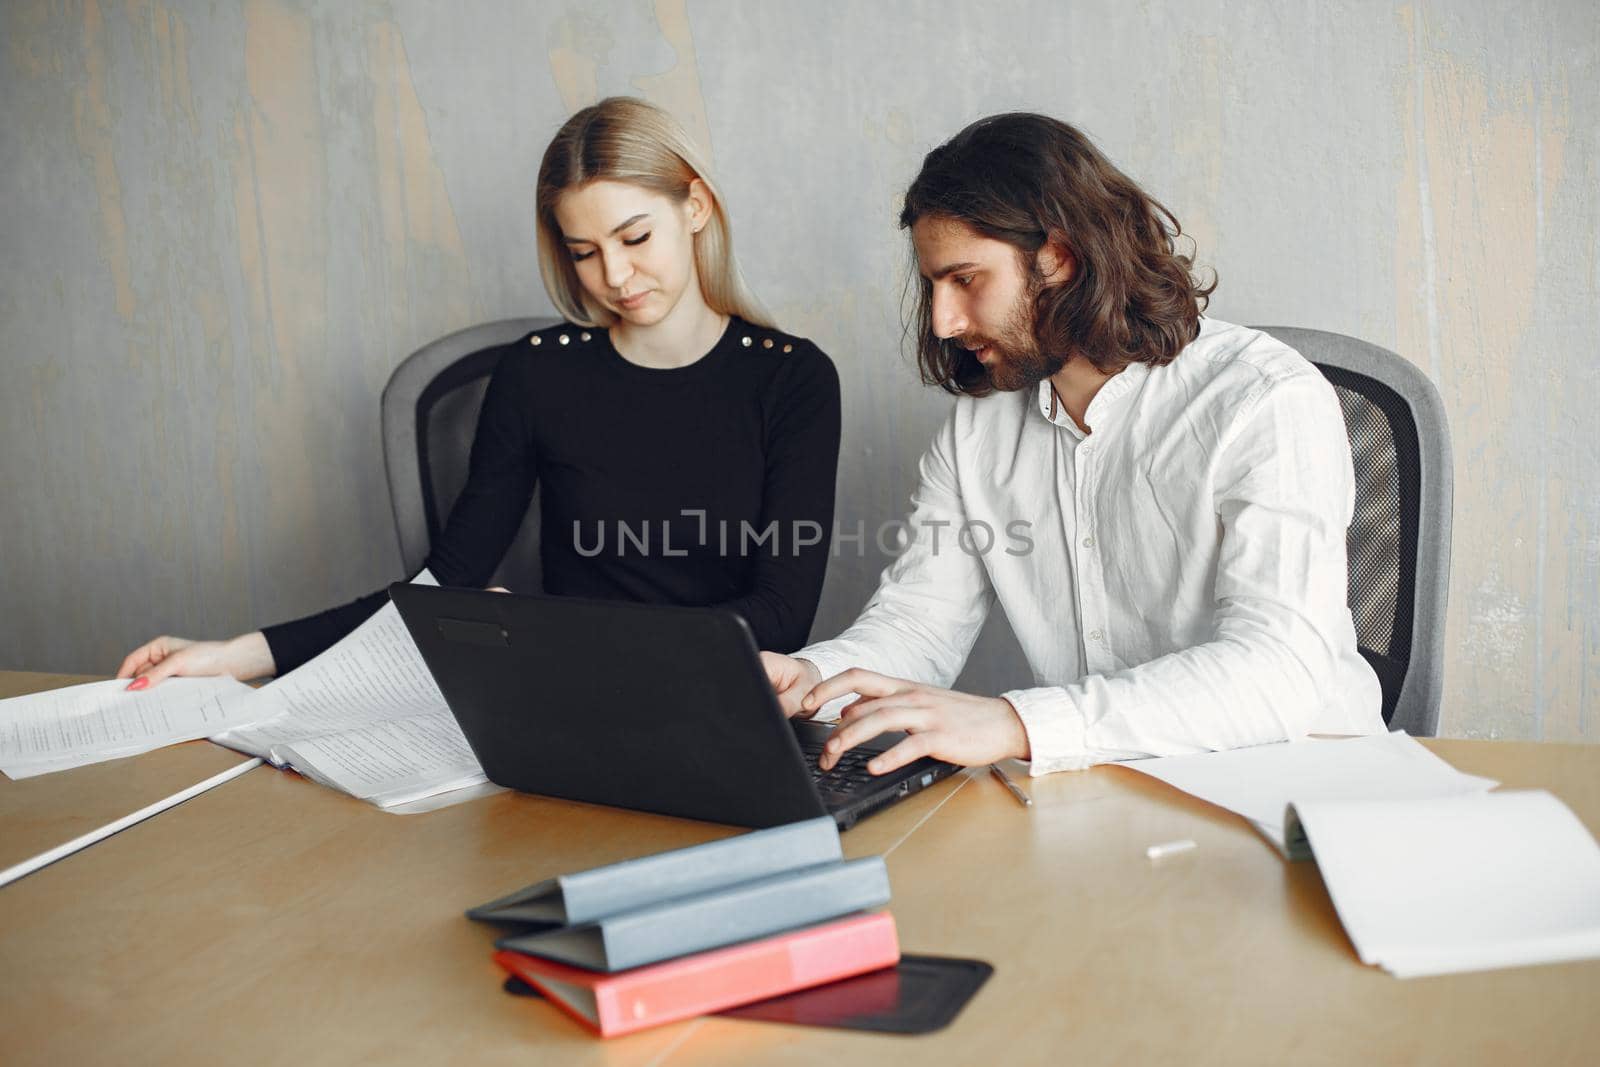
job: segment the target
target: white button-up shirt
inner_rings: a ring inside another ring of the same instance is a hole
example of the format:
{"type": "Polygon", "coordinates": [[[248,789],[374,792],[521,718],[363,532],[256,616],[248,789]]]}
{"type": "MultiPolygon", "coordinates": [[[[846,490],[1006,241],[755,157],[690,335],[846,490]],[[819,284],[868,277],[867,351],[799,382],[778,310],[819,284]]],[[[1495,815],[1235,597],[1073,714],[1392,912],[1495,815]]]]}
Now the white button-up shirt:
{"type": "Polygon", "coordinates": [[[1346,431],[1335,392],[1309,361],[1267,334],[1205,318],[1198,337],[1167,367],[1133,364],[1104,383],[1085,413],[1086,435],[1055,405],[1048,381],[1035,390],[959,400],[922,460],[906,550],[887,568],[871,601],[847,632],[794,654],[814,662],[825,678],[853,666],[947,688],[958,675],[993,603],[1000,601],[1033,671],[1033,685],[1005,693],[1028,732],[1034,775],[1114,760],[1242,747],[1315,733],[1381,733],[1379,681],[1360,656],[1347,599],[1346,531],[1352,515],[1354,478],[1346,431]]]}

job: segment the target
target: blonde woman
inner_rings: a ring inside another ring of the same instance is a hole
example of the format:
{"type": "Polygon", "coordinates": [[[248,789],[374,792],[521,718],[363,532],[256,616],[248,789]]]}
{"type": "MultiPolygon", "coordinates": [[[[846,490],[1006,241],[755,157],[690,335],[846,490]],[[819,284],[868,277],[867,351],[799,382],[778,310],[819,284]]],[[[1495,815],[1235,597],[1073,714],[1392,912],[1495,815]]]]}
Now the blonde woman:
{"type": "MultiPolygon", "coordinates": [[[[730,608],[747,619],[761,648],[792,650],[804,645],[818,603],[830,542],[840,426],[839,382],[831,362],[813,343],[776,330],[743,286],[733,257],[728,219],[710,175],[679,125],[665,112],[638,99],[610,98],[577,113],[557,133],[543,157],[536,191],[539,264],[547,291],[567,322],[507,344],[484,397],[465,486],[425,564],[442,585],[481,587],[490,580],[539,488],[543,581],[547,594],[730,608]]],[[[285,673],[338,640],[384,604],[381,591],[339,608],[219,642],[160,637],[129,653],[117,674],[143,689],[169,676],[229,674],[242,679],[285,673]]]]}

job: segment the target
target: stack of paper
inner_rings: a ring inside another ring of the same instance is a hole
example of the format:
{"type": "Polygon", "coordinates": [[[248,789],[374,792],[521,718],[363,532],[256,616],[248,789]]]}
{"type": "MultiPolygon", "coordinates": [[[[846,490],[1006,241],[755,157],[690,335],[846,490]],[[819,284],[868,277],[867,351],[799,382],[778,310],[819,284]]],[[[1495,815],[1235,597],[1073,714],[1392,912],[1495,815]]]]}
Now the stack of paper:
{"type": "Polygon", "coordinates": [[[254,712],[236,699],[250,688],[230,678],[172,679],[150,690],[127,693],[127,679],[84,684],[0,701],[0,770],[14,780],[142,753],[171,744],[196,739],[247,722],[254,712]]]}
{"type": "Polygon", "coordinates": [[[1586,958],[1600,957],[1600,846],[1568,808],[1546,791],[1527,791],[1396,802],[1297,802],[1294,806],[1342,924],[1363,963],[1377,964],[1401,978],[1586,958]]]}
{"type": "MultiPolygon", "coordinates": [[[[387,810],[425,810],[483,794],[485,776],[393,604],[388,604],[337,644],[298,669],[244,697],[250,724],[212,735],[215,742],[295,770],[324,785],[350,794],[387,810]]],[[[415,580],[433,585],[426,571],[415,580]]]]}
{"type": "Polygon", "coordinates": [[[888,876],[881,857],[843,862],[834,822],[823,817],[544,881],[467,912],[469,917],[493,923],[542,923],[544,927],[498,940],[496,961],[602,1036],[612,1036],[745,1004],[894,966],[900,955],[894,923],[888,914],[851,914],[888,903],[888,876]]]}
{"type": "Polygon", "coordinates": [[[1493,780],[1462,774],[1404,733],[1398,732],[1338,740],[1305,740],[1219,752],[1127,762],[1122,764],[1247,818],[1257,830],[1291,859],[1309,859],[1304,839],[1290,829],[1285,815],[1289,804],[1313,801],[1400,801],[1480,794],[1499,784],[1493,780]]]}

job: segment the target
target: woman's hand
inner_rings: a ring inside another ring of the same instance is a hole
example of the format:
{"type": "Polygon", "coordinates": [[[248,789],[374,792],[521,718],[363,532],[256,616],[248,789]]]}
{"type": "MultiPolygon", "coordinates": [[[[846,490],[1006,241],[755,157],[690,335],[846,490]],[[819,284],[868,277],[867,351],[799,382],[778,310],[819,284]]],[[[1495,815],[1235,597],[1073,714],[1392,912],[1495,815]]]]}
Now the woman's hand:
{"type": "Polygon", "coordinates": [[[228,675],[243,681],[275,674],[276,666],[266,639],[259,630],[224,641],[196,641],[170,636],[158,637],[128,654],[118,671],[117,678],[134,678],[127,690],[137,691],[149,688],[170,676],[211,676],[228,675]]]}
{"type": "Polygon", "coordinates": [[[799,715],[803,718],[811,718],[816,711],[804,712],[801,708],[801,703],[806,694],[822,681],[819,669],[809,661],[764,651],[759,656],[778,699],[783,713],[788,717],[799,715]]]}

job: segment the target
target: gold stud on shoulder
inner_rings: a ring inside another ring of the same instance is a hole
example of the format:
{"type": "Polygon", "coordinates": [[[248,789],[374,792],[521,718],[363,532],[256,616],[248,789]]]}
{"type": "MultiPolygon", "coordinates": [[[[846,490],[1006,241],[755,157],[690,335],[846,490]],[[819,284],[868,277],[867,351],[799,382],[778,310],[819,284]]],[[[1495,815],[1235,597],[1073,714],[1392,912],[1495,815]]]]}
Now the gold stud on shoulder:
{"type": "Polygon", "coordinates": [[[561,345],[566,345],[570,343],[570,336],[564,333],[559,336],[558,340],[561,345]]]}
{"type": "Polygon", "coordinates": [[[530,337],[530,344],[534,346],[538,346],[542,344],[542,336],[535,334],[530,337]]]}
{"type": "Polygon", "coordinates": [[[774,347],[774,342],[772,338],[768,338],[763,341],[763,348],[770,349],[774,347]]]}
{"type": "Polygon", "coordinates": [[[782,351],[786,354],[791,353],[793,349],[793,344],[784,344],[782,351]]]}
{"type": "Polygon", "coordinates": [[[591,334],[586,331],[580,334],[580,340],[584,342],[588,342],[591,338],[591,334]]]}
{"type": "Polygon", "coordinates": [[[748,336],[744,336],[741,340],[742,345],[745,347],[749,347],[753,344],[752,338],[748,336]]]}

